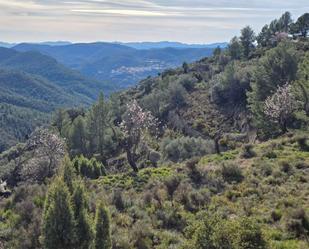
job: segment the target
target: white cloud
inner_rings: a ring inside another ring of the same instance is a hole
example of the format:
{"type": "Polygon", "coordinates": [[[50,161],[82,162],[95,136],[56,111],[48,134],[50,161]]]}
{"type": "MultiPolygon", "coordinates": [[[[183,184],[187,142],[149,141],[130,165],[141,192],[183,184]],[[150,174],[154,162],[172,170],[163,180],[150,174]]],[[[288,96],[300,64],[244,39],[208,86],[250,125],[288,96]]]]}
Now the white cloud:
{"type": "Polygon", "coordinates": [[[86,13],[105,14],[107,14],[124,15],[129,16],[166,16],[167,14],[163,12],[151,11],[136,10],[128,9],[127,10],[123,9],[74,9],[70,10],[73,12],[86,13]]]}
{"type": "Polygon", "coordinates": [[[0,0],[0,13],[1,17],[0,28],[1,40],[13,41],[57,40],[62,39],[78,41],[106,40],[110,41],[119,40],[127,41],[156,40],[175,40],[187,42],[205,42],[225,41],[238,34],[241,27],[248,24],[252,25],[257,31],[264,25],[280,15],[286,10],[291,11],[294,17],[309,11],[309,0],[284,1],[280,0],[262,0],[258,1],[236,0],[118,0],[0,0]]]}

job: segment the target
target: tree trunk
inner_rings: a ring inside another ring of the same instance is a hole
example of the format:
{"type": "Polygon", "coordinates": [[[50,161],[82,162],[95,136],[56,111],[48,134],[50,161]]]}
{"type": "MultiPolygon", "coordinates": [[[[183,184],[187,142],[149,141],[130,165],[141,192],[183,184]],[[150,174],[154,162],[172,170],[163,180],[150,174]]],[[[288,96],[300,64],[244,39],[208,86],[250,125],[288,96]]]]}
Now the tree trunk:
{"type": "Polygon", "coordinates": [[[48,175],[46,176],[51,177],[53,175],[52,172],[53,158],[50,157],[49,159],[48,170],[48,175]]]}
{"type": "Polygon", "coordinates": [[[128,147],[126,151],[127,153],[127,159],[130,165],[134,172],[138,172],[138,168],[135,162],[134,156],[132,154],[129,148],[128,147]]]}
{"type": "Polygon", "coordinates": [[[285,119],[283,117],[280,122],[281,129],[283,134],[286,134],[284,133],[288,132],[287,125],[287,123],[285,119]]]}
{"type": "Polygon", "coordinates": [[[215,150],[217,154],[221,154],[220,150],[219,139],[220,138],[216,138],[214,139],[215,145],[215,150]]]}

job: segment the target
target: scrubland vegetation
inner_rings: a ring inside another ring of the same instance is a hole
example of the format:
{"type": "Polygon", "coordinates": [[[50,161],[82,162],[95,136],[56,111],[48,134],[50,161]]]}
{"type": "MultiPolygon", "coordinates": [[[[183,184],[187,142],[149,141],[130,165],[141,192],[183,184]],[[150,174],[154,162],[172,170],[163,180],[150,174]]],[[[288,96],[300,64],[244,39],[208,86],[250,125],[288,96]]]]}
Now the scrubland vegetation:
{"type": "Polygon", "coordinates": [[[216,49],[213,56],[191,64],[184,63],[181,68],[166,71],[156,77],[143,80],[135,87],[113,95],[108,100],[101,94],[97,102],[87,110],[81,109],[61,109],[56,112],[49,128],[38,130],[30,136],[26,143],[15,146],[0,155],[0,175],[2,179],[0,209],[0,248],[63,248],[164,249],[168,248],[217,249],[303,249],[309,247],[309,138],[308,134],[309,48],[309,14],[304,14],[293,23],[289,13],[263,27],[257,37],[249,26],[241,30],[241,36],[233,38],[226,50],[216,49]]]}

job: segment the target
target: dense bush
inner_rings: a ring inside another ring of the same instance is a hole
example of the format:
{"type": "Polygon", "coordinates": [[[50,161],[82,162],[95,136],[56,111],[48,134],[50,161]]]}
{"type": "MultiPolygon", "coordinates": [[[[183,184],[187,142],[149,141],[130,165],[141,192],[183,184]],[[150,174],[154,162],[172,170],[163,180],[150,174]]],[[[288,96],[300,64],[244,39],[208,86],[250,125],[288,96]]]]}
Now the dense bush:
{"type": "Polygon", "coordinates": [[[212,141],[208,140],[204,140],[200,138],[186,137],[179,137],[181,138],[174,139],[170,139],[168,138],[164,140],[163,141],[161,145],[161,149],[165,158],[174,162],[179,162],[197,156],[202,156],[208,154],[214,153],[214,144],[212,141]]]}
{"type": "Polygon", "coordinates": [[[309,232],[309,219],[304,209],[300,208],[294,210],[290,210],[289,215],[286,221],[286,229],[290,232],[292,232],[296,237],[300,237],[303,236],[307,237],[309,232]]]}
{"type": "Polygon", "coordinates": [[[245,66],[241,64],[235,62],[231,62],[231,63],[227,65],[223,73],[219,75],[218,80],[213,87],[211,92],[212,100],[216,103],[220,105],[234,105],[245,106],[247,101],[246,92],[249,90],[252,71],[252,67],[247,65],[245,66]]]}
{"type": "Polygon", "coordinates": [[[191,241],[183,248],[202,249],[220,249],[224,248],[233,249],[266,249],[266,243],[262,233],[261,228],[255,220],[247,218],[240,218],[230,219],[224,218],[218,215],[203,214],[201,220],[197,221],[190,227],[188,231],[193,230],[191,241]]]}
{"type": "Polygon", "coordinates": [[[223,164],[221,169],[221,173],[223,178],[226,182],[232,183],[233,182],[237,182],[237,183],[242,181],[244,177],[242,173],[242,172],[241,168],[238,165],[231,163],[227,164],[223,164]]]}
{"type": "Polygon", "coordinates": [[[90,160],[86,158],[83,156],[78,156],[80,157],[75,157],[73,160],[73,164],[75,169],[77,173],[78,174],[84,177],[86,177],[92,179],[96,179],[100,177],[101,176],[105,175],[105,168],[102,163],[98,161],[94,158],[90,159],[90,160]]]}
{"type": "Polygon", "coordinates": [[[246,144],[243,146],[243,150],[241,154],[242,157],[247,159],[250,158],[254,157],[256,156],[256,152],[254,150],[254,146],[251,144],[246,144]]]}
{"type": "Polygon", "coordinates": [[[309,151],[308,138],[305,136],[300,136],[296,138],[298,144],[301,150],[305,151],[309,151]]]}

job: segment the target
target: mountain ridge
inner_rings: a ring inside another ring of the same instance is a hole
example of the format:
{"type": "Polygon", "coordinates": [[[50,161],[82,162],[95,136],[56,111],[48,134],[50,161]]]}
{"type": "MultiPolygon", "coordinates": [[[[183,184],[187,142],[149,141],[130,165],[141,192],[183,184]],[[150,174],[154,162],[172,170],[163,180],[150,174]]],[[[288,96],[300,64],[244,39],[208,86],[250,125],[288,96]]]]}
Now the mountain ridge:
{"type": "Polygon", "coordinates": [[[120,89],[134,85],[139,81],[149,76],[154,76],[166,69],[180,66],[184,62],[192,62],[212,54],[214,47],[210,47],[192,48],[188,47],[176,48],[171,47],[144,49],[136,49],[125,44],[120,44],[101,42],[93,43],[80,43],[61,46],[51,46],[22,43],[14,47],[15,50],[23,52],[35,50],[52,57],[61,63],[75,70],[79,70],[85,76],[94,78],[98,80],[111,83],[120,89]]]}

